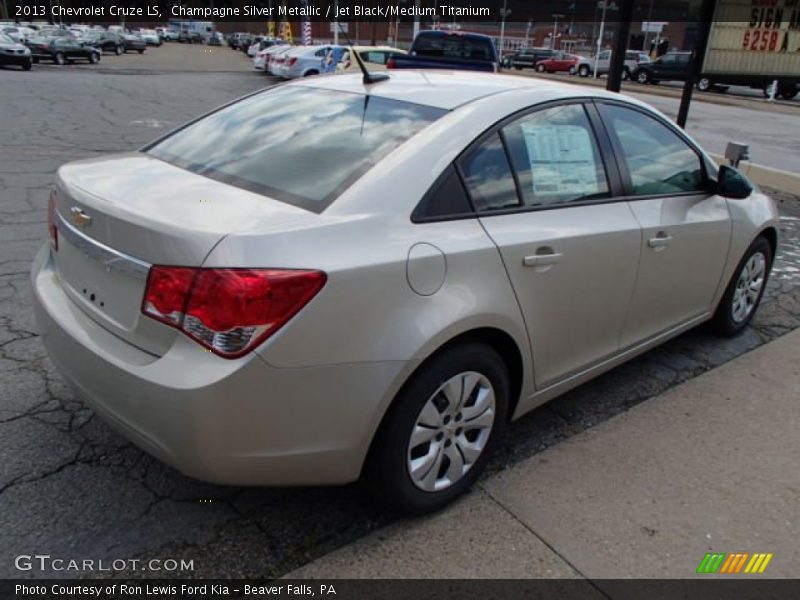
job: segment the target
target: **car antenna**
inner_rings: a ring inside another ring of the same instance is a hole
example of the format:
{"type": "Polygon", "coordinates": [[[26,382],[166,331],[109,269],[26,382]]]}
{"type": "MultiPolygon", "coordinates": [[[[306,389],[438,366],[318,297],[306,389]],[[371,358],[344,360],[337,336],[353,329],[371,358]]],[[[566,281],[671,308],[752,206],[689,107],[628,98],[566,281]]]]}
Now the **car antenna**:
{"type": "Polygon", "coordinates": [[[359,55],[355,50],[351,40],[346,30],[343,29],[340,21],[337,21],[337,25],[340,31],[345,37],[350,48],[350,52],[353,58],[357,63],[363,74],[363,84],[371,84],[390,79],[387,73],[372,73],[369,71],[359,55]]]}

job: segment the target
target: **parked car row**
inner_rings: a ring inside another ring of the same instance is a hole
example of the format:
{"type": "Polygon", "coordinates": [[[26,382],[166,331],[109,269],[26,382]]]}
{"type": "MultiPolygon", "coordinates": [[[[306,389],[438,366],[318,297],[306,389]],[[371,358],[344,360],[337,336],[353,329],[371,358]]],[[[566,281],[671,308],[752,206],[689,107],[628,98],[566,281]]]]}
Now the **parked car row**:
{"type": "MultiPolygon", "coordinates": [[[[598,56],[593,58],[585,58],[577,55],[552,50],[548,48],[524,48],[507,57],[503,62],[503,67],[516,69],[533,68],[539,72],[566,72],[588,78],[596,71],[598,75],[607,75],[610,69],[612,52],[608,50],[601,51],[598,56]]],[[[644,52],[633,50],[627,50],[623,65],[622,80],[630,79],[642,84],[657,84],[662,81],[685,81],[689,70],[691,53],[675,51],[669,52],[653,60],[644,52]]],[[[699,91],[712,91],[723,92],[727,90],[730,84],[741,84],[737,81],[729,81],[717,75],[701,73],[694,84],[699,91]]],[[[793,82],[781,81],[774,95],[787,100],[796,97],[800,91],[800,86],[793,82]]],[[[773,92],[768,85],[762,88],[765,96],[769,96],[773,92]]],[[[751,87],[760,87],[751,83],[751,87]]]]}
{"type": "MultiPolygon", "coordinates": [[[[503,67],[516,69],[533,68],[539,72],[565,72],[586,77],[594,74],[596,69],[598,75],[606,74],[610,71],[611,57],[611,51],[601,51],[597,57],[589,58],[576,54],[545,48],[534,48],[522,49],[506,58],[503,62],[503,67]]],[[[639,51],[627,51],[625,57],[622,78],[626,80],[635,76],[643,65],[649,64],[650,60],[647,54],[639,51]]]]}
{"type": "Polygon", "coordinates": [[[85,61],[91,64],[98,63],[105,52],[119,55],[131,52],[142,54],[146,51],[148,46],[161,46],[162,40],[161,33],[154,29],[142,29],[130,31],[118,26],[103,27],[82,25],[63,26],[41,25],[21,25],[5,26],[0,23],[0,66],[17,66],[25,70],[30,70],[33,64],[43,61],[51,62],[58,65],[64,65],[79,61],[85,61]]]}

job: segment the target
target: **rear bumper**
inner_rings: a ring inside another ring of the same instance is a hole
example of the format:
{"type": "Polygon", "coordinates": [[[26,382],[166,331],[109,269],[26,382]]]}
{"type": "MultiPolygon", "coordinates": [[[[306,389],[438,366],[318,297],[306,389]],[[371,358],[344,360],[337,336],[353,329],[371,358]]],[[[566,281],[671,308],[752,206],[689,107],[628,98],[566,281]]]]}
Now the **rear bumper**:
{"type": "Polygon", "coordinates": [[[181,335],[163,357],[151,356],[110,333],[84,314],[64,293],[45,245],[36,256],[32,271],[34,307],[43,343],[54,364],[82,399],[138,446],[190,476],[216,483],[242,485],[289,485],[340,484],[356,480],[382,412],[399,383],[399,376],[409,364],[402,362],[375,362],[293,369],[273,368],[255,354],[236,360],[222,360],[181,335]]]}

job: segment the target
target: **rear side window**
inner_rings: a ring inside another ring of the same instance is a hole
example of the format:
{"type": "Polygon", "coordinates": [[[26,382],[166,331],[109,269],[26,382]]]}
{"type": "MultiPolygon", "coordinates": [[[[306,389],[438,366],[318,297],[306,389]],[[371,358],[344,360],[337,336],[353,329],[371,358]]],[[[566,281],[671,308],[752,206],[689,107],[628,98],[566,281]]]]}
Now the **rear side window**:
{"type": "Polygon", "coordinates": [[[499,210],[518,207],[519,203],[514,180],[502,140],[498,134],[495,133],[474,148],[461,160],[460,165],[469,194],[476,209],[480,211],[486,211],[499,210]]]}
{"type": "Polygon", "coordinates": [[[524,205],[534,207],[604,198],[609,196],[609,187],[603,162],[599,152],[593,131],[583,106],[579,104],[568,104],[536,111],[504,127],[503,132],[514,169],[518,179],[524,205]]]}
{"type": "Polygon", "coordinates": [[[412,215],[412,221],[421,222],[473,216],[472,208],[457,170],[452,164],[441,175],[422,199],[412,215]]]}
{"type": "Polygon", "coordinates": [[[320,212],[357,179],[393,150],[445,113],[443,109],[373,96],[294,86],[288,86],[259,93],[232,104],[180,130],[145,150],[148,154],[193,172],[314,211],[320,212]]]}
{"type": "Polygon", "coordinates": [[[437,35],[419,35],[414,42],[414,53],[419,56],[480,60],[493,61],[493,53],[491,47],[491,43],[488,39],[474,38],[456,34],[450,35],[437,35]]]}
{"type": "Polygon", "coordinates": [[[615,105],[603,104],[601,109],[612,134],[616,136],[631,179],[633,195],[671,194],[703,191],[707,188],[705,174],[701,160],[695,150],[673,131],[655,119],[639,111],[615,105]]]}

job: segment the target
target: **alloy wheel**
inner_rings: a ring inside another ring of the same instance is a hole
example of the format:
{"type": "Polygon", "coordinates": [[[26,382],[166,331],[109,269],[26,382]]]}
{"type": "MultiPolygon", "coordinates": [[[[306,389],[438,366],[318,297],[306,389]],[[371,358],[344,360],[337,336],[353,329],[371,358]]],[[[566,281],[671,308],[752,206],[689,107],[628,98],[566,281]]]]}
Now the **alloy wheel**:
{"type": "Polygon", "coordinates": [[[766,257],[760,252],[756,252],[747,261],[740,272],[734,292],[731,307],[731,315],[734,322],[741,323],[752,313],[758,302],[765,281],[766,271],[766,257]]]}
{"type": "Polygon", "coordinates": [[[495,392],[489,379],[480,373],[472,371],[457,374],[446,381],[432,394],[418,415],[408,443],[407,454],[407,465],[409,476],[416,487],[427,492],[437,492],[448,488],[460,480],[476,462],[483,452],[490,437],[495,418],[496,406],[495,392]]]}

